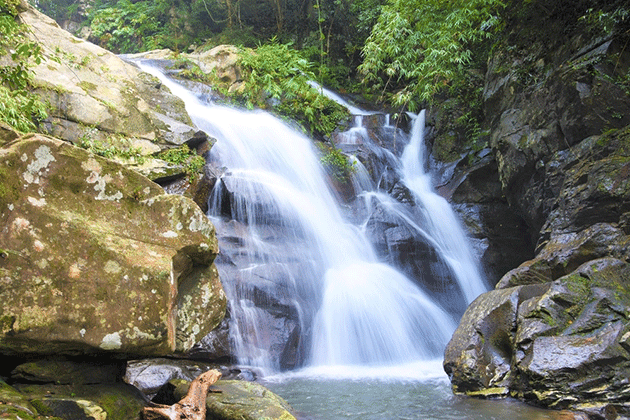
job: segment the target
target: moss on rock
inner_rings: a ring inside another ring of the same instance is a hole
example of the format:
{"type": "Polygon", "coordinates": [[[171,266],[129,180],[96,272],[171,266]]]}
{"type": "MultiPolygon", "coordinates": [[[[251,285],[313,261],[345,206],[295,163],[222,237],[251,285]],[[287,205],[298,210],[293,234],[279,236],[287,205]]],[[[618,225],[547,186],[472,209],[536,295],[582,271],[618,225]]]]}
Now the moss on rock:
{"type": "MultiPolygon", "coordinates": [[[[0,316],[3,320],[0,350],[11,353],[73,353],[106,351],[148,355],[165,355],[175,350],[177,330],[188,334],[194,329],[184,324],[192,323],[197,336],[209,331],[225,311],[225,298],[218,277],[211,272],[195,271],[193,267],[210,267],[218,250],[213,226],[193,202],[183,197],[166,195],[161,188],[140,175],[117,164],[60,141],[40,136],[21,139],[0,150],[0,167],[10,175],[1,182],[2,188],[18,193],[0,196],[0,219],[6,228],[0,234],[6,257],[0,260],[0,295],[4,303],[0,316]],[[195,312],[187,311],[186,317],[177,318],[177,301],[185,298],[178,288],[194,272],[197,286],[213,291],[195,312]]],[[[181,337],[181,342],[191,346],[189,337],[181,337]]]]}

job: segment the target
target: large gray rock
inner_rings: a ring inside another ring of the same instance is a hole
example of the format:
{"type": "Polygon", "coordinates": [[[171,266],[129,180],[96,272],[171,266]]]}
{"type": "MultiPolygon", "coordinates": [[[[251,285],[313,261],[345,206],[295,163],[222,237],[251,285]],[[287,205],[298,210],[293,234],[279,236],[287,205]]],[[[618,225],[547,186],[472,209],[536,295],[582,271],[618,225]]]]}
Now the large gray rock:
{"type": "Polygon", "coordinates": [[[0,218],[1,222],[0,239],[2,246],[0,262],[0,354],[98,353],[102,352],[141,355],[163,355],[188,350],[218,324],[225,314],[226,300],[214,262],[218,249],[214,227],[193,201],[180,196],[167,194],[157,185],[135,172],[62,141],[39,135],[27,135],[0,148],[0,218]]]}
{"type": "Polygon", "coordinates": [[[37,93],[50,104],[49,119],[43,123],[43,129],[54,136],[75,143],[93,143],[123,150],[133,148],[145,155],[149,155],[168,145],[180,145],[194,136],[196,132],[181,100],[173,95],[154,77],[142,72],[136,67],[110,52],[82,39],[75,37],[59,27],[56,22],[31,7],[26,7],[20,14],[20,19],[31,28],[33,40],[42,46],[43,58],[40,64],[34,66],[32,83],[37,93]]]}
{"type": "Polygon", "coordinates": [[[627,373],[630,368],[630,310],[630,292],[627,285],[630,274],[630,263],[613,258],[603,258],[583,264],[572,273],[553,282],[539,285],[521,286],[488,292],[476,300],[466,312],[445,353],[445,368],[451,379],[455,392],[478,396],[512,395],[546,407],[575,409],[598,414],[611,410],[627,416],[630,412],[630,396],[627,384],[627,373]]]}
{"type": "Polygon", "coordinates": [[[518,309],[523,302],[542,294],[548,289],[550,285],[530,285],[492,291],[481,295],[469,306],[445,351],[444,367],[451,380],[454,392],[477,396],[504,396],[509,394],[516,380],[513,370],[514,346],[514,331],[517,325],[517,317],[518,309]]]}
{"type": "Polygon", "coordinates": [[[495,153],[504,193],[512,206],[528,223],[534,236],[539,232],[554,205],[556,178],[545,174],[556,159],[549,159],[557,152],[565,150],[591,136],[612,128],[620,128],[630,124],[630,98],[619,84],[614,83],[616,71],[626,72],[629,53],[623,50],[620,39],[592,40],[588,43],[583,40],[583,34],[575,34],[574,38],[540,39],[525,52],[511,53],[500,49],[490,60],[484,95],[484,109],[491,127],[491,145],[495,153]],[[532,83],[523,83],[524,67],[531,71],[532,83]],[[626,67],[615,69],[608,65],[610,59],[626,67]]]}

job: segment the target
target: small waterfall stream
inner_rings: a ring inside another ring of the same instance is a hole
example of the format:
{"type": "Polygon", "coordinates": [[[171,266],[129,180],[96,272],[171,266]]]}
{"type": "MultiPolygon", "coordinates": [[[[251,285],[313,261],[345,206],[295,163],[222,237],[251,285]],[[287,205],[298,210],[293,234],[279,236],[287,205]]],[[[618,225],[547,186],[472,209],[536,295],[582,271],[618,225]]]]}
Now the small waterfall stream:
{"type": "MultiPolygon", "coordinates": [[[[211,160],[215,166],[227,168],[212,192],[210,215],[220,235],[220,244],[226,260],[221,276],[230,301],[231,331],[240,364],[254,366],[269,375],[284,368],[277,355],[291,353],[298,359],[291,367],[307,366],[312,370],[341,366],[390,368],[411,363],[439,359],[455,327],[455,320],[418,285],[395,267],[380,260],[362,225],[349,222],[328,183],[311,140],[275,117],[260,111],[244,111],[200,101],[194,94],[166,77],[158,69],[139,63],[142,69],[156,76],[183,101],[196,126],[218,140],[211,150],[211,160]]],[[[431,191],[429,175],[423,171],[422,136],[423,114],[415,122],[412,138],[400,159],[384,149],[380,151],[393,161],[420,209],[421,219],[397,209],[399,203],[373,187],[366,170],[359,165],[354,184],[368,203],[376,201],[401,217],[434,246],[452,272],[467,303],[484,290],[483,282],[468,250],[463,232],[446,201],[431,191]]],[[[364,130],[359,126],[354,129],[362,136],[364,130]]]]}

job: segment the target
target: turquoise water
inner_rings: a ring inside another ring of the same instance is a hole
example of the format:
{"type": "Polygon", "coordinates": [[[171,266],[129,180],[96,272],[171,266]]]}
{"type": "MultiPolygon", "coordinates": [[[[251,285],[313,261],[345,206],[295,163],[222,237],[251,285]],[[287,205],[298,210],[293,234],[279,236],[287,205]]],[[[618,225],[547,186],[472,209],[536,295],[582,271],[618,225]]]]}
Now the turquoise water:
{"type": "Polygon", "coordinates": [[[537,408],[512,399],[494,400],[487,400],[456,396],[452,393],[448,379],[444,376],[411,380],[387,378],[382,380],[357,378],[335,379],[328,375],[317,378],[306,375],[292,375],[275,377],[263,381],[264,385],[285,399],[293,408],[299,420],[341,420],[345,419],[376,420],[545,420],[560,420],[567,417],[565,413],[537,408]]]}

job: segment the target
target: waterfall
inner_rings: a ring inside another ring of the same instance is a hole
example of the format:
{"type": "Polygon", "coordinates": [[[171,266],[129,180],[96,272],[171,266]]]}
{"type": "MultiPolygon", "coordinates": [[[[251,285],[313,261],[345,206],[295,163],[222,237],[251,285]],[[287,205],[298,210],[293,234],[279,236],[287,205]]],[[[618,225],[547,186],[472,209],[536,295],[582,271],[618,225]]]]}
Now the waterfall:
{"type": "Polygon", "coordinates": [[[412,193],[423,214],[424,226],[435,245],[439,253],[453,272],[467,303],[470,304],[477,296],[486,291],[478,267],[459,222],[448,202],[433,191],[430,175],[424,171],[425,155],[424,129],[425,125],[425,112],[424,110],[416,117],[412,126],[410,142],[405,149],[402,156],[402,180],[412,193]]]}
{"type": "MultiPolygon", "coordinates": [[[[296,364],[314,368],[336,366],[391,366],[439,358],[455,327],[454,320],[415,283],[395,268],[381,261],[361,226],[348,223],[328,183],[311,140],[282,121],[265,112],[240,110],[201,101],[191,92],[164,76],[159,70],[140,63],[142,69],[160,78],[164,85],[184,100],[187,110],[196,126],[218,140],[211,150],[210,159],[216,166],[227,168],[212,192],[210,216],[217,229],[224,261],[221,277],[230,302],[231,329],[239,363],[258,367],[268,373],[281,370],[281,362],[271,355],[287,351],[275,347],[279,341],[294,343],[294,353],[303,359],[296,364]],[[290,317],[280,316],[279,312],[290,313],[290,317]]],[[[446,209],[424,197],[424,171],[417,175],[421,139],[411,141],[402,159],[403,178],[427,213],[439,212],[435,219],[425,218],[438,224],[446,209]]],[[[459,254],[446,255],[457,232],[444,232],[432,239],[447,260],[459,258],[459,254]]],[[[468,297],[480,292],[476,286],[465,287],[464,283],[477,281],[462,275],[462,287],[468,297]]],[[[360,169],[356,187],[364,189],[370,184],[364,167],[360,169]]],[[[466,266],[455,272],[459,274],[471,268],[466,266]]]]}

